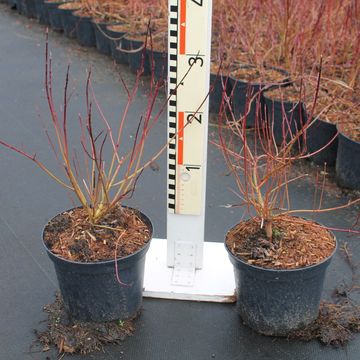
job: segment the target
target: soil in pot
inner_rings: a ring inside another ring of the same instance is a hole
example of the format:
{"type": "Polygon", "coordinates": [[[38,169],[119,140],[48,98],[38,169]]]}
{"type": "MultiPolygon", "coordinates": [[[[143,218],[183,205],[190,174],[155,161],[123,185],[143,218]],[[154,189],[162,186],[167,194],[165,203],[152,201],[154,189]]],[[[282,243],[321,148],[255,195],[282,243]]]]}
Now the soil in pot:
{"type": "Polygon", "coordinates": [[[141,307],[145,258],[152,234],[152,226],[150,220],[143,214],[133,209],[118,206],[99,222],[96,226],[89,223],[87,213],[81,208],[77,208],[58,215],[49,222],[44,230],[43,239],[49,256],[54,264],[65,306],[73,318],[85,321],[106,321],[129,318],[135,315],[141,307]]]}
{"type": "Polygon", "coordinates": [[[73,14],[73,12],[79,9],[80,4],[77,2],[70,2],[62,4],[59,7],[61,20],[63,29],[64,35],[70,38],[76,38],[77,19],[73,14]]]}
{"type": "Polygon", "coordinates": [[[110,260],[114,259],[116,249],[118,258],[127,256],[141,249],[151,237],[149,226],[139,216],[136,211],[125,208],[117,207],[96,226],[89,223],[87,213],[81,208],[77,208],[59,215],[49,222],[44,231],[44,239],[45,243],[51,252],[62,258],[72,261],[91,262],[110,260]],[[117,240],[121,232],[125,232],[118,243],[117,240]]]}
{"type": "MultiPolygon", "coordinates": [[[[296,84],[292,84],[285,87],[274,87],[274,88],[264,92],[263,96],[265,107],[265,115],[268,122],[272,127],[275,141],[278,146],[284,143],[289,143],[303,128],[306,122],[306,118],[301,96],[300,88],[296,84]]],[[[300,150],[302,136],[300,135],[297,142],[294,146],[300,150]]]]}
{"type": "Polygon", "coordinates": [[[96,41],[94,28],[92,22],[92,18],[86,15],[88,14],[84,12],[81,9],[76,11],[72,13],[76,19],[76,37],[78,42],[81,46],[94,47],[96,46],[96,41]]]}
{"type": "Polygon", "coordinates": [[[287,73],[282,70],[271,68],[265,68],[259,69],[254,66],[246,64],[234,64],[229,74],[229,90],[231,95],[232,109],[235,119],[246,122],[246,127],[251,128],[255,127],[257,121],[260,127],[263,116],[262,112],[263,106],[262,91],[276,85],[285,84],[288,79],[287,73]]]}
{"type": "Polygon", "coordinates": [[[259,218],[255,218],[239,223],[228,232],[226,239],[226,245],[235,273],[238,311],[244,322],[258,332],[268,335],[285,336],[291,331],[306,326],[317,318],[325,273],[327,267],[336,248],[336,240],[329,231],[317,223],[299,218],[282,215],[274,218],[273,227],[273,238],[271,242],[267,239],[259,218]]]}

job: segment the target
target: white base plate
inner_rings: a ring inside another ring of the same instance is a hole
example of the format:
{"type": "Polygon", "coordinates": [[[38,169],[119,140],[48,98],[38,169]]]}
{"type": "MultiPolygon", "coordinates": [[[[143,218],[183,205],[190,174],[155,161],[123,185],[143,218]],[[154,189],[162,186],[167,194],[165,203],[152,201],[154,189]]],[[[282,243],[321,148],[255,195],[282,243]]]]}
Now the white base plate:
{"type": "Polygon", "coordinates": [[[202,269],[196,271],[194,285],[190,287],[186,286],[172,285],[172,280],[173,268],[169,268],[166,263],[167,249],[167,241],[163,239],[153,239],[149,250],[146,256],[145,274],[144,283],[144,297],[171,299],[212,302],[217,302],[230,303],[235,302],[235,286],[233,268],[230,262],[226,251],[222,243],[205,242],[203,257],[204,261],[202,269]]]}

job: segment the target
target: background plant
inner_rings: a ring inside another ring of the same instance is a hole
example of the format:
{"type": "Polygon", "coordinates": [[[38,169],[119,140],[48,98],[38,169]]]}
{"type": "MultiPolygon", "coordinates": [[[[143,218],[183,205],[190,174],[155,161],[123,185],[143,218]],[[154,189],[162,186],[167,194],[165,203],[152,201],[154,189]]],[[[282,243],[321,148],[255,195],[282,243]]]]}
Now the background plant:
{"type": "Polygon", "coordinates": [[[219,130],[219,141],[215,144],[222,152],[227,165],[235,180],[236,188],[233,192],[240,202],[230,206],[246,206],[249,216],[256,216],[261,219],[261,228],[264,228],[267,238],[271,241],[273,234],[273,221],[276,216],[311,212],[315,213],[341,209],[359,203],[360,199],[352,200],[343,205],[332,208],[322,208],[323,194],[323,188],[321,189],[318,204],[312,209],[292,209],[289,186],[290,184],[308,175],[306,174],[293,174],[291,170],[294,162],[300,159],[308,158],[323,150],[323,147],[312,153],[306,152],[306,131],[315,121],[312,115],[315,109],[320,85],[320,74],[319,74],[316,91],[313,95],[313,103],[308,120],[304,121],[302,126],[291,132],[290,120],[284,110],[282,116],[283,141],[280,145],[276,144],[273,130],[274,122],[272,118],[261,113],[263,109],[258,105],[255,129],[250,132],[246,127],[246,116],[242,122],[235,118],[232,111],[230,99],[224,91],[223,96],[223,101],[218,120],[219,130]]]}
{"type": "Polygon", "coordinates": [[[128,137],[125,141],[125,125],[129,118],[129,110],[135,99],[140,84],[142,71],[138,72],[133,86],[130,90],[123,81],[127,96],[127,102],[116,127],[112,126],[105,116],[95,95],[91,80],[91,70],[88,71],[85,89],[85,99],[86,111],[85,115],[79,115],[78,121],[82,135],[78,141],[81,146],[80,151],[72,148],[69,142],[69,121],[75,121],[67,116],[70,103],[69,87],[70,69],[67,70],[61,106],[56,105],[53,83],[52,61],[47,41],[45,60],[45,80],[44,87],[53,131],[44,130],[56,160],[62,170],[63,176],[59,176],[52,170],[43,164],[37,156],[1,140],[0,144],[31,160],[52,179],[74,194],[87,213],[91,223],[97,223],[117,205],[125,199],[131,197],[136,187],[137,181],[143,170],[165,150],[167,144],[163,145],[153,157],[145,161],[144,156],[145,144],[151,130],[166,107],[166,101],[159,110],[155,111],[155,102],[161,86],[154,81],[150,81],[148,93],[147,106],[137,124],[136,132],[128,150],[128,137]],[[110,149],[110,161],[105,161],[104,153],[106,148],[110,149]]]}

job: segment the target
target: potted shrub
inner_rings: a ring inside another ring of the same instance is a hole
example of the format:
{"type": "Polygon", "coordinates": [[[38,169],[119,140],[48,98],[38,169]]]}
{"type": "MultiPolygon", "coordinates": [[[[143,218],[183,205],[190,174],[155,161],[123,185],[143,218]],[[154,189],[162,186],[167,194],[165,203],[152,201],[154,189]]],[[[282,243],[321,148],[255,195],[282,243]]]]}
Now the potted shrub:
{"type": "MultiPolygon", "coordinates": [[[[238,311],[244,322],[258,332],[266,335],[283,336],[312,322],[318,315],[320,299],[326,270],[336,250],[336,239],[332,232],[316,222],[292,215],[298,212],[304,213],[329,211],[335,209],[321,209],[321,202],[316,210],[295,210],[290,208],[289,184],[307,174],[291,176],[290,171],[292,163],[298,158],[306,157],[306,154],[291,155],[292,148],[305,131],[305,126],[296,133],[289,142],[283,142],[278,146],[274,141],[270,123],[256,129],[254,134],[251,138],[244,125],[239,123],[231,111],[222,111],[219,116],[219,141],[217,145],[222,151],[226,162],[235,179],[237,189],[235,193],[239,200],[238,206],[244,206],[248,209],[250,218],[240,222],[227,232],[225,245],[234,268],[238,311]],[[227,126],[232,130],[226,131],[227,126]]],[[[348,203],[342,207],[358,203],[360,198],[348,203]]],[[[231,107],[227,101],[227,108],[231,107]]]]}
{"type": "Polygon", "coordinates": [[[128,111],[135,98],[141,80],[139,74],[132,89],[127,88],[128,100],[124,111],[115,129],[105,117],[95,96],[91,81],[90,70],[87,78],[85,95],[86,111],[85,116],[79,116],[81,135],[77,151],[82,149],[83,153],[75,152],[70,144],[71,130],[68,125],[69,88],[69,67],[66,76],[60,114],[57,110],[52,80],[52,68],[47,43],[46,47],[45,90],[53,132],[46,131],[50,146],[63,171],[63,179],[40,161],[37,156],[1,140],[0,144],[31,160],[52,179],[74,194],[80,205],[53,217],[46,225],[43,231],[43,240],[46,251],[54,264],[65,307],[73,318],[85,321],[105,321],[130,318],[136,315],[141,307],[145,256],[152,238],[152,225],[149,219],[141,212],[123,205],[123,201],[130,197],[135,190],[137,181],[143,170],[165,149],[166,145],[149,161],[143,162],[145,143],[151,130],[165,107],[154,115],[153,107],[160,87],[151,81],[147,108],[137,126],[137,130],[130,145],[125,139],[124,125],[128,118],[128,111]],[[95,108],[100,122],[95,124],[95,108]],[[110,158],[105,161],[104,152],[110,153],[110,158]]]}

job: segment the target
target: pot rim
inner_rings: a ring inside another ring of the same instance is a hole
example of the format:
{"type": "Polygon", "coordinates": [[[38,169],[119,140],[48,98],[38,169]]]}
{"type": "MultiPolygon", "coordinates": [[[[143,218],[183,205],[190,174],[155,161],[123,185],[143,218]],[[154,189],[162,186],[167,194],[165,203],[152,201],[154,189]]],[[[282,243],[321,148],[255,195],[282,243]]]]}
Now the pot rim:
{"type": "Polygon", "coordinates": [[[341,131],[338,127],[338,124],[333,124],[336,128],[336,129],[338,132],[338,139],[341,136],[352,143],[359,145],[360,145],[360,141],[357,141],[352,139],[341,131]]]}
{"type": "MultiPolygon", "coordinates": [[[[314,220],[306,218],[299,217],[305,220],[314,222],[327,230],[333,238],[335,242],[335,246],[331,254],[320,262],[308,266],[291,269],[276,269],[266,268],[259,266],[250,264],[234,255],[227,246],[226,241],[226,237],[229,231],[231,231],[234,227],[240,223],[240,221],[229,229],[226,234],[224,245],[229,255],[235,260],[239,262],[248,267],[263,271],[278,273],[294,273],[294,272],[306,270],[314,268],[328,261],[333,257],[336,252],[338,248],[338,242],[336,237],[332,230],[328,229],[323,225],[314,220]]],[[[297,217],[299,216],[292,216],[297,217]]]]}
{"type": "MultiPolygon", "coordinates": [[[[244,79],[237,78],[233,75],[231,74],[236,70],[230,71],[229,70],[228,77],[233,81],[238,82],[250,85],[251,86],[257,86],[261,87],[267,85],[280,86],[284,84],[289,85],[287,83],[291,81],[290,74],[284,69],[272,66],[265,66],[263,67],[267,69],[276,71],[284,76],[284,77],[281,82],[276,82],[272,81],[266,82],[248,81],[244,79]]],[[[242,69],[251,68],[256,68],[256,66],[255,65],[243,63],[237,68],[244,68],[242,69]]]]}
{"type": "MultiPolygon", "coordinates": [[[[48,254],[53,257],[59,260],[70,264],[79,265],[89,266],[100,265],[113,264],[115,263],[115,259],[92,262],[88,262],[74,261],[63,258],[54,253],[49,249],[45,243],[44,238],[44,232],[47,225],[50,221],[59,215],[63,214],[65,212],[80,208],[83,206],[77,206],[61,212],[50,218],[46,223],[41,233],[41,237],[43,246],[48,254]]],[[[116,259],[116,262],[126,260],[138,254],[149,247],[153,236],[153,225],[149,217],[142,212],[135,208],[129,206],[121,205],[121,207],[128,208],[134,210],[138,212],[143,216],[150,226],[151,233],[149,239],[142,248],[131,254],[124,257],[120,257],[116,259]]]]}
{"type": "Polygon", "coordinates": [[[86,15],[84,15],[76,14],[81,11],[81,8],[78,9],[76,9],[71,13],[76,17],[77,17],[82,20],[90,22],[92,21],[92,16],[86,15]]]}

